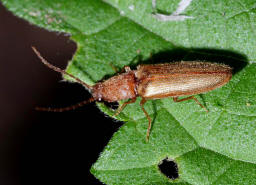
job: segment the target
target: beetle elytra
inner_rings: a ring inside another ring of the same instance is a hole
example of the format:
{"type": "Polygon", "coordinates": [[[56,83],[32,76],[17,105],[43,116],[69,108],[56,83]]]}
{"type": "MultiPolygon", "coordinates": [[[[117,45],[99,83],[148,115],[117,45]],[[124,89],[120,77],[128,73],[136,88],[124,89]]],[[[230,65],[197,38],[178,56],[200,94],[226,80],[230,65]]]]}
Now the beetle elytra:
{"type": "Polygon", "coordinates": [[[90,86],[74,76],[59,68],[54,66],[46,61],[34,47],[32,48],[41,61],[43,63],[50,68],[58,72],[69,76],[89,90],[92,95],[90,99],[79,103],[75,105],[63,108],[37,108],[37,110],[46,111],[60,112],[74,109],[88,103],[95,101],[115,102],[121,100],[128,100],[119,107],[114,115],[115,117],[124,109],[127,104],[133,103],[136,101],[136,97],[140,96],[142,98],[140,104],[141,108],[148,120],[148,127],[146,136],[146,140],[148,141],[151,127],[151,119],[144,107],[147,100],[154,99],[158,99],[172,97],[175,103],[192,99],[208,112],[208,110],[192,95],[208,92],[224,85],[232,78],[232,68],[224,64],[220,64],[207,62],[193,61],[184,61],[172,63],[145,65],[139,65],[135,71],[126,66],[125,68],[125,72],[112,77],[102,82],[99,82],[92,86],[90,86]],[[181,96],[190,96],[182,99],[177,98],[181,96]]]}

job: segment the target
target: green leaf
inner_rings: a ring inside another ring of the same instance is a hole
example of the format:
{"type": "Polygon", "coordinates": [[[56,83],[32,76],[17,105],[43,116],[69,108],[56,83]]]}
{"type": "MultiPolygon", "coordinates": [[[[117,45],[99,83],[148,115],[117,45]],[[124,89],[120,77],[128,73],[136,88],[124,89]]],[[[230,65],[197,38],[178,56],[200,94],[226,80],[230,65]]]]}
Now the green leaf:
{"type": "MultiPolygon", "coordinates": [[[[256,4],[254,0],[226,1],[221,0],[189,1],[181,1],[191,3],[177,16],[190,16],[186,19],[175,21],[162,21],[156,18],[152,13],[158,13],[167,16],[178,10],[181,0],[169,1],[157,1],[157,7],[152,7],[151,1],[119,0],[76,0],[72,1],[64,0],[2,0],[3,4],[15,14],[37,25],[50,30],[69,33],[77,44],[78,48],[72,60],[66,70],[91,85],[100,80],[115,75],[113,66],[119,69],[126,65],[134,67],[139,63],[157,63],[184,60],[206,60],[228,64],[234,68],[234,75],[231,81],[223,87],[197,97],[209,110],[208,114],[192,101],[174,103],[171,98],[148,101],[145,107],[153,120],[153,126],[149,143],[145,142],[146,131],[148,122],[139,106],[140,97],[134,104],[129,104],[117,118],[126,122],[113,137],[100,156],[97,162],[92,166],[91,171],[99,180],[107,184],[213,184],[256,184],[256,71],[256,4]],[[178,167],[179,178],[174,180],[169,179],[160,172],[158,165],[165,157],[176,162],[178,167]],[[136,60],[139,56],[140,60],[136,60]]],[[[113,115],[113,111],[101,103],[97,106],[107,114],[113,115]]]]}

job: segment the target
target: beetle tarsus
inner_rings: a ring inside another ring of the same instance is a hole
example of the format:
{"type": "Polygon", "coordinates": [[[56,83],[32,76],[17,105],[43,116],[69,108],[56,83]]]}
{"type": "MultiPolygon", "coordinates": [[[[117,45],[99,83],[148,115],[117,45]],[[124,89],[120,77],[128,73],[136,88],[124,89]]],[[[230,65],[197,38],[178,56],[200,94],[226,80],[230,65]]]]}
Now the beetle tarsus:
{"type": "Polygon", "coordinates": [[[178,97],[173,97],[173,101],[176,102],[180,102],[193,99],[197,104],[207,112],[209,112],[206,108],[206,107],[201,104],[197,99],[197,98],[193,96],[190,96],[182,99],[178,99],[178,97]]]}

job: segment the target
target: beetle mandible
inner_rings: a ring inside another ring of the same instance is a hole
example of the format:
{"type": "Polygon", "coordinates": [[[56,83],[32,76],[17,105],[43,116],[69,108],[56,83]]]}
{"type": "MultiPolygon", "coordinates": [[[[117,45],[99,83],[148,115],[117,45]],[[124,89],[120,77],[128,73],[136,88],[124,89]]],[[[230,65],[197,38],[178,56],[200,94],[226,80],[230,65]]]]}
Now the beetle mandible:
{"type": "Polygon", "coordinates": [[[134,103],[139,95],[142,98],[140,102],[141,108],[148,120],[148,127],[146,136],[146,140],[148,141],[152,122],[150,117],[144,107],[147,100],[154,99],[158,99],[172,97],[175,103],[192,99],[208,112],[208,110],[192,95],[208,92],[224,85],[232,78],[232,68],[224,64],[220,64],[207,62],[193,61],[185,61],[161,64],[139,65],[136,70],[132,70],[127,65],[125,68],[125,72],[112,77],[102,82],[99,82],[92,86],[85,83],[78,78],[55,66],[46,61],[36,49],[35,47],[32,47],[33,50],[43,63],[48,67],[58,72],[69,76],[89,90],[92,95],[90,99],[79,103],[75,105],[63,108],[37,108],[37,110],[59,112],[71,110],[91,102],[98,101],[116,102],[120,100],[128,100],[119,107],[114,115],[115,117],[124,109],[127,104],[134,103]],[[182,99],[177,98],[181,96],[190,96],[182,99]]]}

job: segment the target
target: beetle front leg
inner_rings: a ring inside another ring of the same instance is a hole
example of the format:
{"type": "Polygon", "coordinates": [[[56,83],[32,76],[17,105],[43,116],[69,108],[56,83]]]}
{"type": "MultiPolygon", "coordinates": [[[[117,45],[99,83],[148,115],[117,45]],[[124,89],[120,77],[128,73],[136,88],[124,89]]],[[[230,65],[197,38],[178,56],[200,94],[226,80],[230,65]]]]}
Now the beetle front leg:
{"type": "Polygon", "coordinates": [[[124,102],[121,106],[119,106],[117,110],[113,116],[118,116],[125,107],[127,105],[135,102],[136,100],[136,96],[135,98],[131,98],[133,99],[126,101],[128,102],[124,102]]]}
{"type": "Polygon", "coordinates": [[[141,108],[143,111],[148,120],[148,123],[149,121],[147,132],[146,139],[147,143],[149,140],[149,136],[151,128],[151,124],[152,122],[150,117],[144,108],[144,104],[145,104],[147,100],[143,98],[142,99],[140,103],[141,108]]]}
{"type": "Polygon", "coordinates": [[[192,99],[199,105],[201,106],[201,108],[205,109],[206,113],[207,112],[209,111],[204,107],[206,106],[204,106],[197,100],[198,99],[193,96],[191,96],[186,98],[180,99],[177,98],[179,97],[173,97],[173,101],[176,102],[180,102],[192,99]]]}

